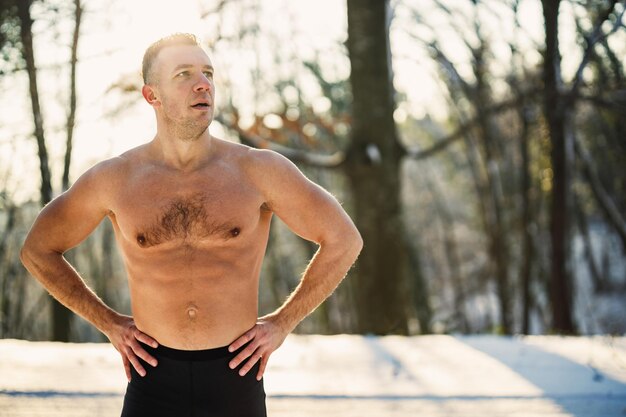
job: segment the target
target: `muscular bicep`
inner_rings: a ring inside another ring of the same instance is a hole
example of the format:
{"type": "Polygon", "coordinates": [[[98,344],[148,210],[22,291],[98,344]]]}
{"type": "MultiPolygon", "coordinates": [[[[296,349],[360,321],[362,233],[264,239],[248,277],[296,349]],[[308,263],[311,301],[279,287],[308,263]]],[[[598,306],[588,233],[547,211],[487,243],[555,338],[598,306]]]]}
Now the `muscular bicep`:
{"type": "Polygon", "coordinates": [[[94,172],[86,172],[70,189],[47,204],[40,213],[34,223],[27,237],[24,248],[44,252],[54,251],[62,253],[76,246],[81,242],[93,231],[106,215],[108,211],[101,196],[102,191],[94,172]]]}
{"type": "Polygon", "coordinates": [[[345,234],[355,232],[355,227],[351,220],[339,203],[331,194],[318,185],[306,178],[292,162],[282,156],[276,154],[264,156],[269,160],[263,165],[265,171],[262,175],[263,187],[267,206],[297,234],[306,239],[318,243],[323,241],[340,240],[345,234]]]}

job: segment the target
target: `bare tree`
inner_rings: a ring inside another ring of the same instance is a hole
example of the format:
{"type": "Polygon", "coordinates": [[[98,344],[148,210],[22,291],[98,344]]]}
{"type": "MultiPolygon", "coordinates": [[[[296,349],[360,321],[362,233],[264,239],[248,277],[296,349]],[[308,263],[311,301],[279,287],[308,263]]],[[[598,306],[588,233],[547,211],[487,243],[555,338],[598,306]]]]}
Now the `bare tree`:
{"type": "MultiPolygon", "coordinates": [[[[37,78],[38,72],[35,60],[32,26],[33,22],[31,11],[33,0],[21,0],[16,3],[19,21],[21,52],[25,64],[29,82],[29,91],[32,108],[34,128],[34,134],[37,144],[40,167],[41,184],[40,189],[40,200],[42,206],[51,201],[53,194],[49,157],[45,137],[43,112],[40,103],[40,95],[37,78]]],[[[69,107],[66,125],[67,129],[66,151],[62,182],[62,190],[69,188],[69,175],[76,106],[76,70],[78,42],[82,12],[80,0],[75,0],[74,29],[71,51],[70,68],[70,78],[69,107]]],[[[70,321],[72,316],[69,310],[53,299],[52,306],[53,325],[52,330],[52,339],[61,341],[69,341],[70,321]]]]}
{"type": "Polygon", "coordinates": [[[543,68],[544,74],[544,110],[552,146],[551,157],[552,167],[554,174],[552,187],[551,218],[552,263],[551,298],[554,331],[566,333],[574,333],[576,328],[572,315],[573,308],[572,303],[573,291],[572,274],[569,268],[570,238],[572,199],[571,189],[573,161],[575,149],[575,141],[572,123],[572,117],[576,95],[582,83],[582,75],[593,53],[596,44],[604,39],[620,27],[624,10],[616,18],[611,31],[605,32],[602,28],[604,24],[615,11],[617,0],[609,1],[607,7],[599,13],[587,40],[583,56],[573,79],[567,86],[563,80],[561,69],[561,55],[559,43],[559,14],[560,0],[542,0],[545,29],[545,51],[543,68]]]}
{"type": "Polygon", "coordinates": [[[37,80],[37,67],[35,62],[32,27],[33,22],[30,11],[33,1],[31,0],[17,1],[17,6],[20,25],[20,35],[22,51],[22,55],[25,62],[29,81],[29,90],[33,114],[34,134],[37,143],[38,153],[40,164],[41,184],[40,188],[41,198],[41,204],[45,206],[52,198],[52,187],[48,153],[45,140],[43,115],[40,104],[40,98],[37,80]]]}
{"type": "Polygon", "coordinates": [[[78,57],[78,46],[80,35],[80,29],[82,18],[83,8],[82,10],[81,0],[74,0],[74,27],[71,47],[70,70],[70,80],[69,95],[68,112],[66,124],[66,149],[65,153],[61,187],[63,191],[68,190],[70,182],[69,177],[73,144],[73,138],[75,123],[77,103],[76,84],[76,76],[78,57]]]}
{"type": "Polygon", "coordinates": [[[351,181],[355,202],[355,220],[365,242],[364,248],[357,265],[356,290],[358,332],[379,334],[394,333],[406,334],[408,330],[407,294],[409,289],[407,248],[403,238],[400,199],[400,183],[399,166],[404,150],[399,143],[393,114],[395,106],[389,32],[392,12],[389,1],[371,0],[348,0],[348,48],[351,65],[351,80],[353,98],[352,115],[352,139],[349,150],[347,171],[351,181]]]}

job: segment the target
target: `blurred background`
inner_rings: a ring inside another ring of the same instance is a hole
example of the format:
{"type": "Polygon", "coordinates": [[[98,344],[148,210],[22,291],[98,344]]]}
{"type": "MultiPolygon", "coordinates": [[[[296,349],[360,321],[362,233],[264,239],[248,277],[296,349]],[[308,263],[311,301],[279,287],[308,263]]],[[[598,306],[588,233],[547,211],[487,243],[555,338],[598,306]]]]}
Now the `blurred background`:
{"type": "MultiPolygon", "coordinates": [[[[192,32],[201,39],[216,68],[217,109],[212,135],[281,153],[296,162],[306,175],[333,193],[353,218],[366,243],[359,260],[336,292],[295,330],[300,333],[418,334],[441,333],[547,334],[625,334],[626,328],[626,36],[624,0],[363,0],[299,2],[284,0],[181,0],[174,2],[103,0],[0,0],[0,338],[72,341],[105,341],[95,329],[52,300],[19,263],[19,248],[40,208],[68,188],[79,175],[95,163],[150,140],[155,132],[154,111],[142,101],[140,69],[144,50],[151,42],[174,32],[192,32]]],[[[91,287],[114,309],[131,313],[124,269],[110,224],[106,220],[84,243],[66,254],[91,287]]],[[[261,279],[260,314],[274,310],[292,290],[317,247],[295,236],[275,217],[261,279]]]]}

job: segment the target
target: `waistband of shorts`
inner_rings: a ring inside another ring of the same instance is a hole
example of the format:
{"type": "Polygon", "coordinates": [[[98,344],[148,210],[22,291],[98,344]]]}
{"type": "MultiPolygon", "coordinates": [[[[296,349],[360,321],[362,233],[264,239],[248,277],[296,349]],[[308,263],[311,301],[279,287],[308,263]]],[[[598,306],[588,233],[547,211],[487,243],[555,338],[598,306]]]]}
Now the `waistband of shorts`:
{"type": "Polygon", "coordinates": [[[184,350],[176,349],[159,344],[158,348],[154,348],[143,343],[139,342],[149,353],[157,356],[161,356],[176,360],[187,361],[199,361],[214,360],[234,355],[236,352],[229,352],[228,346],[221,347],[202,350],[184,350]]]}

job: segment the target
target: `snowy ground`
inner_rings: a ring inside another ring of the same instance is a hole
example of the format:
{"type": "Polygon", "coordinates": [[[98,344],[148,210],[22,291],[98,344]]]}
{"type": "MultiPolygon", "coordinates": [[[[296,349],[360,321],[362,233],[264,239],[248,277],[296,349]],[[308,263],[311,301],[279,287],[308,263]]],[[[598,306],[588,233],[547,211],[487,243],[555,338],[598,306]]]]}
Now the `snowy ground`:
{"type": "MultiPolygon", "coordinates": [[[[597,417],[626,416],[626,338],[594,337],[565,338],[553,336],[520,337],[470,336],[371,337],[353,336],[300,336],[292,335],[273,356],[265,378],[269,417],[296,417],[333,416],[339,417],[460,416],[546,416],[597,417]]],[[[0,340],[0,417],[28,416],[107,417],[119,416],[126,382],[119,354],[108,344],[70,344],[0,340]]]]}

